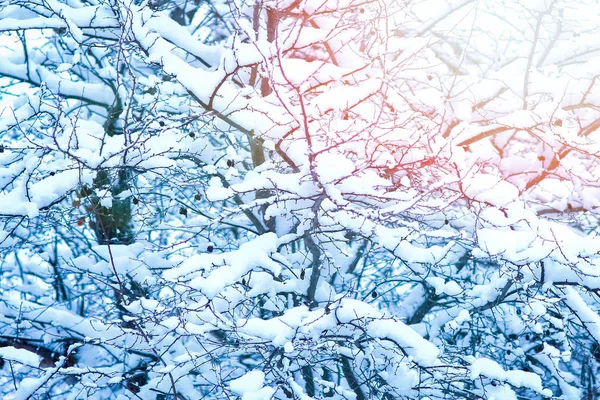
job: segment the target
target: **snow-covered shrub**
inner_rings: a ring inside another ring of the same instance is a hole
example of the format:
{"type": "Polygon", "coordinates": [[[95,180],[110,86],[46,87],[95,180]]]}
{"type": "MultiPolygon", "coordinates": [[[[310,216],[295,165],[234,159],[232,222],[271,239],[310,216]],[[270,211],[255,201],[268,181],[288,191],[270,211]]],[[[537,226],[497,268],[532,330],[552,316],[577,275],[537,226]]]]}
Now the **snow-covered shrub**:
{"type": "Polygon", "coordinates": [[[600,8],[594,1],[408,1],[310,0],[297,1],[103,0],[0,0],[0,101],[0,390],[3,398],[131,399],[489,399],[596,398],[600,353],[598,199],[598,132],[600,126],[597,43],[600,8]]]}

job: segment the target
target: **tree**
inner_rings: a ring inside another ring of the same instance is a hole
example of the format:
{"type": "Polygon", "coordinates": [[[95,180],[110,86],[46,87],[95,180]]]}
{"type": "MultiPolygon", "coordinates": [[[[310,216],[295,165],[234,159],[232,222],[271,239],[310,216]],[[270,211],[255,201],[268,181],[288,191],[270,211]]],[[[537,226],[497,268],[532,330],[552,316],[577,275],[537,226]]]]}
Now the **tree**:
{"type": "Polygon", "coordinates": [[[2,284],[0,288],[0,389],[7,398],[275,399],[286,398],[383,399],[596,398],[600,354],[597,216],[598,172],[596,132],[600,126],[595,67],[598,5],[590,1],[489,2],[468,1],[430,2],[308,1],[22,0],[0,2],[2,110],[0,125],[0,240],[2,284]]]}

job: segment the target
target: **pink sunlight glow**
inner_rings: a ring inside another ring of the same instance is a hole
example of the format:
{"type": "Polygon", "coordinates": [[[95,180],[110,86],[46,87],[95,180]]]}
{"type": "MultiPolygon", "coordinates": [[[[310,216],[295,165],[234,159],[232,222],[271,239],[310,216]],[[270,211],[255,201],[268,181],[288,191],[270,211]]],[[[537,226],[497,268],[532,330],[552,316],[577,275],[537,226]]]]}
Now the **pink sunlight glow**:
{"type": "Polygon", "coordinates": [[[339,15],[346,11],[357,24],[334,24],[326,29],[295,24],[282,42],[306,43],[275,62],[271,78],[276,84],[275,95],[289,108],[304,133],[309,139],[318,165],[327,170],[328,180],[343,179],[367,168],[386,179],[391,177],[392,189],[403,186],[429,192],[440,182],[458,182],[457,191],[450,196],[461,196],[471,201],[502,206],[520,198],[544,213],[595,209],[598,205],[598,146],[594,136],[600,124],[600,114],[597,107],[598,88],[593,67],[599,53],[589,47],[595,36],[586,30],[595,23],[588,10],[547,1],[525,2],[514,1],[482,3],[474,1],[448,2],[422,1],[409,6],[399,2],[372,3],[349,2],[345,11],[330,9],[330,2],[319,2],[319,12],[339,15]],[[337,149],[340,155],[328,160],[323,149],[337,149]],[[300,107],[303,112],[293,112],[293,107],[300,107]]]}

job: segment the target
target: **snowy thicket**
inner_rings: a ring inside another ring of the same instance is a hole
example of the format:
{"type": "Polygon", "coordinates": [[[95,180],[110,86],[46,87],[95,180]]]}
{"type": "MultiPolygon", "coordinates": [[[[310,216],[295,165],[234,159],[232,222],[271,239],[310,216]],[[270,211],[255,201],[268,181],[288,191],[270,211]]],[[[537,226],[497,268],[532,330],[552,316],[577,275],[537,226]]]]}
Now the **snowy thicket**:
{"type": "Polygon", "coordinates": [[[600,240],[598,233],[600,129],[600,3],[594,0],[382,0],[0,0],[0,397],[4,399],[390,399],[594,399],[600,395],[596,379],[600,366],[600,240]]]}

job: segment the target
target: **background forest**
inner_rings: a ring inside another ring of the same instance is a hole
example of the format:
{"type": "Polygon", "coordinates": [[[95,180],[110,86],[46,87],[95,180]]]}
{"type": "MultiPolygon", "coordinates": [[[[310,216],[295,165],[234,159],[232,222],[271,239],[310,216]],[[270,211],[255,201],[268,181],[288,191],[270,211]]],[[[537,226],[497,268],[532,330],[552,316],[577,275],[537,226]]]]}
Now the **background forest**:
{"type": "Polygon", "coordinates": [[[166,400],[227,399],[257,400],[278,399],[600,399],[600,241],[599,234],[600,178],[600,2],[585,0],[0,0],[0,398],[5,399],[133,399],[166,400]]]}

